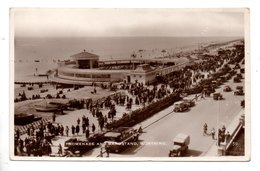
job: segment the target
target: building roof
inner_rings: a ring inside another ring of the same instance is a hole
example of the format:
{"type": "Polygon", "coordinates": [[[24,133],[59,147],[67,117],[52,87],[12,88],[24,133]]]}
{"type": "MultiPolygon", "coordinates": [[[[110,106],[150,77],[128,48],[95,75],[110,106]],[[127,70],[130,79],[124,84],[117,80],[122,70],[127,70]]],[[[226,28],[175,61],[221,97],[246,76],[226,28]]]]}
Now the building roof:
{"type": "Polygon", "coordinates": [[[88,52],[87,53],[85,49],[83,52],[70,56],[76,60],[93,59],[98,59],[99,57],[99,56],[88,52]]]}

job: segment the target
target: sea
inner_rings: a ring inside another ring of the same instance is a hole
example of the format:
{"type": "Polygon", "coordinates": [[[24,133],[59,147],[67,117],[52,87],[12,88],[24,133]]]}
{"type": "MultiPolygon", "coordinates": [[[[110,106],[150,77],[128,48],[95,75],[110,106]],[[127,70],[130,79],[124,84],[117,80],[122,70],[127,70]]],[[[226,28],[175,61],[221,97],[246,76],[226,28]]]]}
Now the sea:
{"type": "Polygon", "coordinates": [[[176,52],[191,48],[195,48],[201,46],[211,43],[224,42],[238,39],[238,37],[15,37],[14,44],[14,61],[10,61],[14,63],[14,75],[16,81],[24,81],[35,74],[44,74],[49,70],[56,68],[58,60],[68,60],[73,55],[85,51],[99,55],[100,60],[120,59],[131,58],[131,54],[136,54],[136,58],[155,58],[173,54],[176,52]],[[163,49],[167,52],[162,53],[163,49]]]}

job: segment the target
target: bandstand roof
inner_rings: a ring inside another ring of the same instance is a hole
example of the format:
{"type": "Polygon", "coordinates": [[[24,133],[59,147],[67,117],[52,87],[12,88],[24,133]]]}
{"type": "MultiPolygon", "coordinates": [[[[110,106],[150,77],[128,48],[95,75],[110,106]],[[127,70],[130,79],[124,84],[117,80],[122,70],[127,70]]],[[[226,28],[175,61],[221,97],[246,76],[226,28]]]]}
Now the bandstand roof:
{"type": "Polygon", "coordinates": [[[99,57],[100,56],[87,52],[84,50],[84,51],[77,54],[71,56],[73,59],[78,60],[84,60],[87,59],[85,60],[92,59],[98,59],[99,57]]]}

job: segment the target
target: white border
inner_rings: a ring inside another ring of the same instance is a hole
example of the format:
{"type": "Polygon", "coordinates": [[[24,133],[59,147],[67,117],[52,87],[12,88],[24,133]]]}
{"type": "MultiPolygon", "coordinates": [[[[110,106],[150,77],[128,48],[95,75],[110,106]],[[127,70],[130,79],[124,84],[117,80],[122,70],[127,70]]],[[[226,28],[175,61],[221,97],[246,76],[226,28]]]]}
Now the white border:
{"type": "Polygon", "coordinates": [[[246,104],[245,108],[246,118],[246,129],[245,136],[246,134],[245,143],[245,156],[226,156],[210,157],[206,156],[200,157],[192,157],[174,158],[170,158],[166,156],[164,157],[115,157],[107,158],[85,157],[81,157],[77,158],[75,157],[71,158],[49,157],[34,157],[18,156],[14,156],[13,150],[14,148],[14,137],[11,135],[14,135],[14,125],[12,124],[14,120],[14,104],[12,100],[14,97],[14,81],[14,37],[15,33],[14,32],[15,25],[14,20],[14,16],[17,8],[11,8],[10,11],[10,72],[10,104],[10,121],[9,119],[10,127],[10,156],[12,160],[38,160],[40,161],[45,160],[54,161],[52,160],[59,161],[248,161],[250,157],[250,128],[250,111],[250,92],[250,86],[249,88],[250,82],[250,70],[247,69],[250,68],[249,44],[250,46],[249,31],[249,13],[250,13],[249,9],[245,8],[225,9],[221,8],[205,9],[195,8],[197,9],[179,9],[173,8],[172,10],[187,12],[191,11],[216,12],[244,12],[244,31],[245,49],[246,69],[245,74],[246,72],[245,86],[246,92],[245,96],[246,104]]]}
{"type": "Polygon", "coordinates": [[[259,46],[258,42],[260,37],[259,33],[260,27],[258,22],[260,14],[258,0],[209,0],[205,1],[193,0],[184,0],[176,2],[172,2],[171,0],[149,0],[149,3],[145,0],[132,0],[127,2],[120,0],[98,0],[91,2],[73,0],[75,1],[46,0],[41,2],[34,0],[26,1],[14,0],[10,2],[0,2],[0,17],[1,21],[0,34],[0,76],[1,80],[0,89],[1,100],[0,121],[0,133],[1,139],[0,148],[0,170],[15,170],[22,169],[31,170],[40,169],[44,170],[49,169],[55,170],[59,169],[68,170],[74,170],[75,168],[84,169],[107,170],[109,169],[138,170],[144,169],[149,170],[158,170],[164,168],[169,168],[185,170],[195,170],[199,169],[200,171],[207,170],[260,170],[259,155],[260,147],[259,134],[258,130],[260,130],[258,107],[259,101],[257,95],[260,94],[259,89],[259,75],[260,69],[259,60],[260,62],[259,46]],[[252,153],[250,162],[190,162],[139,163],[128,163],[127,165],[123,162],[119,163],[115,162],[105,162],[101,163],[97,162],[92,163],[88,161],[87,165],[83,162],[78,163],[70,162],[14,162],[9,160],[9,153],[8,149],[9,143],[9,123],[9,105],[9,78],[8,73],[9,57],[9,44],[8,40],[9,24],[8,12],[10,7],[87,7],[104,7],[108,8],[123,7],[129,8],[133,7],[160,8],[199,8],[214,7],[212,8],[225,7],[229,8],[238,7],[248,7],[251,11],[251,28],[250,32],[252,36],[251,39],[251,77],[252,81],[251,88],[252,93],[251,98],[251,102],[252,106],[251,110],[252,140],[252,153]]]}

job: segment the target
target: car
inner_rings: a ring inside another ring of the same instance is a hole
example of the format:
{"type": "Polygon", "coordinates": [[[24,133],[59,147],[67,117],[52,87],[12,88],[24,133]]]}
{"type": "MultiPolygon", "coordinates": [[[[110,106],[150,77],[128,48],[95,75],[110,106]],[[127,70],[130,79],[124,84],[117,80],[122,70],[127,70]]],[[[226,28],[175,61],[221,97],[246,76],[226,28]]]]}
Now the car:
{"type": "Polygon", "coordinates": [[[35,89],[31,86],[30,86],[26,89],[31,90],[35,89]]]}
{"type": "Polygon", "coordinates": [[[235,90],[234,95],[240,95],[240,96],[244,95],[243,89],[242,91],[241,89],[236,91],[235,90]]]}
{"type": "Polygon", "coordinates": [[[184,99],[182,102],[188,107],[192,107],[195,106],[195,101],[193,100],[188,99],[184,99]]]}
{"type": "Polygon", "coordinates": [[[239,90],[243,90],[243,86],[237,86],[236,89],[239,90]]]}
{"type": "Polygon", "coordinates": [[[223,96],[219,93],[214,93],[213,95],[213,99],[216,100],[222,100],[223,98],[223,96]]]}
{"type": "Polygon", "coordinates": [[[236,77],[234,77],[233,81],[234,83],[238,83],[241,82],[240,78],[236,77]]]}
{"type": "Polygon", "coordinates": [[[131,145],[138,145],[139,131],[136,129],[128,127],[120,127],[118,128],[108,132],[104,134],[105,142],[103,143],[103,147],[110,152],[119,153],[124,150],[131,145]]]}
{"type": "Polygon", "coordinates": [[[240,65],[238,64],[236,64],[234,68],[235,69],[240,69],[240,65]]]}
{"type": "Polygon", "coordinates": [[[238,73],[236,77],[240,79],[243,79],[243,77],[241,73],[238,73]]]}
{"type": "Polygon", "coordinates": [[[218,79],[219,81],[223,83],[227,81],[226,77],[224,76],[220,76],[218,79]]]}
{"type": "Polygon", "coordinates": [[[173,145],[174,143],[172,150],[171,149],[168,156],[171,157],[180,157],[185,155],[185,152],[186,154],[188,150],[188,146],[190,142],[190,136],[182,133],[179,133],[173,140],[173,145]]]}
{"type": "Polygon", "coordinates": [[[80,156],[86,152],[98,146],[102,143],[103,143],[105,139],[104,138],[104,133],[97,133],[92,135],[88,138],[81,137],[75,138],[74,137],[69,139],[66,141],[65,141],[64,145],[66,148],[68,152],[69,150],[72,154],[76,155],[80,155],[80,156]]]}
{"type": "Polygon", "coordinates": [[[225,76],[226,80],[230,80],[232,76],[230,75],[232,74],[226,74],[225,76]]]}
{"type": "Polygon", "coordinates": [[[223,90],[224,92],[228,92],[232,91],[231,87],[229,86],[225,86],[223,90]]]}
{"type": "Polygon", "coordinates": [[[218,88],[218,85],[219,87],[217,80],[216,82],[215,80],[211,82],[212,87],[214,88],[218,88]]]}
{"type": "Polygon", "coordinates": [[[184,112],[188,110],[189,109],[187,105],[188,104],[186,104],[183,102],[178,102],[174,104],[174,107],[173,111],[176,112],[184,112]]]}

